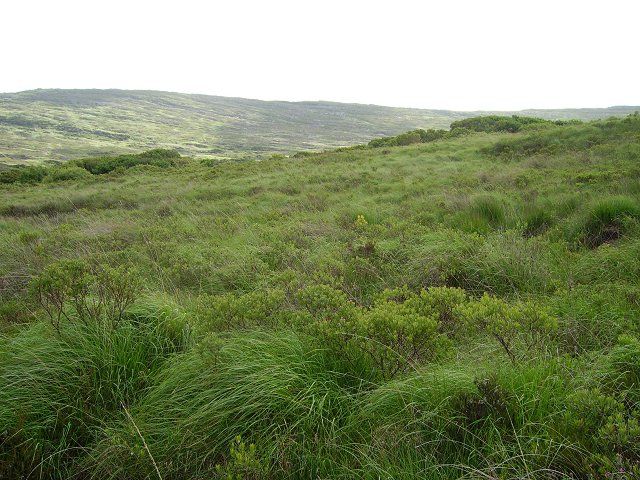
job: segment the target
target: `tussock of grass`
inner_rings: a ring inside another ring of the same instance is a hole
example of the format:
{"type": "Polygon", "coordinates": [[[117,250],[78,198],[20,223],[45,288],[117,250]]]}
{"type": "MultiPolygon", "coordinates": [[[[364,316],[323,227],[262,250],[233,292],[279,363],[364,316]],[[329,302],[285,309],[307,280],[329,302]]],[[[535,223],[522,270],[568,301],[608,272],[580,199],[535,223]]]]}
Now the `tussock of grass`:
{"type": "Polygon", "coordinates": [[[629,227],[631,222],[640,218],[640,205],[633,198],[618,196],[620,197],[612,197],[599,200],[590,208],[579,226],[579,230],[574,234],[582,244],[590,248],[595,248],[603,244],[615,241],[622,237],[629,227]]]}
{"type": "Polygon", "coordinates": [[[149,386],[153,375],[171,354],[181,348],[174,338],[167,337],[160,323],[139,317],[135,322],[128,323],[115,330],[96,326],[68,325],[58,335],[48,326],[37,323],[10,339],[3,345],[0,372],[0,424],[2,431],[2,449],[0,453],[0,466],[7,469],[7,476],[33,473],[39,478],[68,478],[74,459],[82,456],[104,426],[120,416],[122,406],[134,403],[149,386]]]}

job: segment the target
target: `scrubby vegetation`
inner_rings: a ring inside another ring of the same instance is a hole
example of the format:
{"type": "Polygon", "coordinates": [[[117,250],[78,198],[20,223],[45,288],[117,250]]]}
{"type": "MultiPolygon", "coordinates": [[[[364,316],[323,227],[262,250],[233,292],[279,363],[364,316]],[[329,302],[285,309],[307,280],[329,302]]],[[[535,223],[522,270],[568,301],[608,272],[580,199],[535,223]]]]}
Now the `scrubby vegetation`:
{"type": "MultiPolygon", "coordinates": [[[[469,112],[400,108],[330,102],[285,102],[149,91],[90,89],[86,90],[39,89],[0,95],[0,149],[2,161],[13,164],[28,164],[51,161],[63,161],[108,154],[130,154],[153,148],[176,149],[184,155],[209,158],[254,158],[259,155],[267,158],[272,154],[288,154],[300,150],[322,150],[365,142],[376,136],[392,135],[419,127],[438,129],[448,127],[453,120],[475,115],[469,112]]],[[[618,106],[606,108],[554,110],[537,110],[534,115],[549,118],[599,119],[614,115],[623,116],[633,112],[637,107],[618,106]]],[[[534,114],[525,110],[522,115],[534,114]]]]}
{"type": "Polygon", "coordinates": [[[72,180],[79,180],[87,177],[91,174],[98,175],[109,173],[115,170],[123,170],[142,165],[150,165],[160,168],[167,168],[177,166],[180,162],[180,154],[174,150],[155,149],[138,154],[85,158],[47,168],[42,166],[21,166],[10,168],[4,171],[0,171],[0,183],[8,184],[15,183],[22,183],[33,184],[43,182],[56,182],[72,180]]]}
{"type": "Polygon", "coordinates": [[[640,472],[640,116],[578,124],[516,119],[476,118],[447,131],[416,131],[356,148],[255,162],[193,160],[165,151],[84,160],[65,165],[2,171],[0,216],[0,478],[68,479],[453,478],[478,479],[636,479],[640,472]]]}

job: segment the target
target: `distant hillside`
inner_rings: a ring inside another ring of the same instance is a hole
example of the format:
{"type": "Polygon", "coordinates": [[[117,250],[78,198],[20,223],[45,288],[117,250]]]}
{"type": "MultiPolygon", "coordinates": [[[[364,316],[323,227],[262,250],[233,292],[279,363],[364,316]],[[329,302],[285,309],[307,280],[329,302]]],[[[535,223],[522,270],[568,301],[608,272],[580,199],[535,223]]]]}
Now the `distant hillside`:
{"type": "MultiPolygon", "coordinates": [[[[375,137],[393,135],[416,128],[446,128],[453,121],[479,114],[475,112],[397,108],[369,105],[322,102],[299,102],[265,101],[234,98],[149,91],[102,90],[35,90],[11,94],[0,94],[0,162],[13,163],[68,159],[94,155],[135,152],[152,148],[174,148],[184,155],[234,157],[275,152],[290,153],[298,150],[321,149],[366,142],[375,137]]],[[[605,109],[546,110],[529,110],[521,112],[507,112],[553,119],[568,118],[591,119],[629,114],[640,107],[613,107],[605,109]]]]}

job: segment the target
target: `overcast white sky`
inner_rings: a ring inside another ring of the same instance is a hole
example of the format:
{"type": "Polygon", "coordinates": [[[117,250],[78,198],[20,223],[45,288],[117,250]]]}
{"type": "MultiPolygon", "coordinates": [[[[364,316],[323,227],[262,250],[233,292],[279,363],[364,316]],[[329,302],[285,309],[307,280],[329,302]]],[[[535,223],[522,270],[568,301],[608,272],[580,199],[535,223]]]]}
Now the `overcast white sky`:
{"type": "Polygon", "coordinates": [[[283,100],[328,100],[398,106],[468,110],[640,105],[640,1],[539,0],[413,1],[302,1],[137,1],[4,0],[0,8],[0,92],[8,92],[39,88],[104,88],[147,89],[283,100]]]}

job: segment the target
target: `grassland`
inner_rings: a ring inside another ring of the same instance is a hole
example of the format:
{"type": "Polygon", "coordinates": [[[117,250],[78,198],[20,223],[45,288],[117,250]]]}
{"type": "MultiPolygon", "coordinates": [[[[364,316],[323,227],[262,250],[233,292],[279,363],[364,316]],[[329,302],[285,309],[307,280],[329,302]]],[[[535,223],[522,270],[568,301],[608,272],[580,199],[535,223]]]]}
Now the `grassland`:
{"type": "MultiPolygon", "coordinates": [[[[268,102],[235,98],[147,91],[97,90],[36,90],[10,94],[0,94],[0,164],[38,163],[109,154],[135,153],[154,148],[176,149],[184,155],[229,158],[238,158],[275,153],[291,154],[299,150],[319,150],[366,142],[375,136],[394,135],[415,128],[446,128],[452,121],[473,115],[468,112],[410,109],[326,102],[268,102]]],[[[613,107],[608,109],[592,109],[535,111],[535,115],[546,118],[570,118],[591,119],[633,113],[634,107],[613,107]]]]}
{"type": "Polygon", "coordinates": [[[313,478],[635,479],[640,473],[640,116],[578,124],[531,124],[516,133],[478,132],[404,146],[360,147],[268,161],[218,161],[183,158],[169,152],[94,161],[91,174],[84,163],[49,168],[41,177],[0,186],[0,478],[204,479],[313,478]]]}

